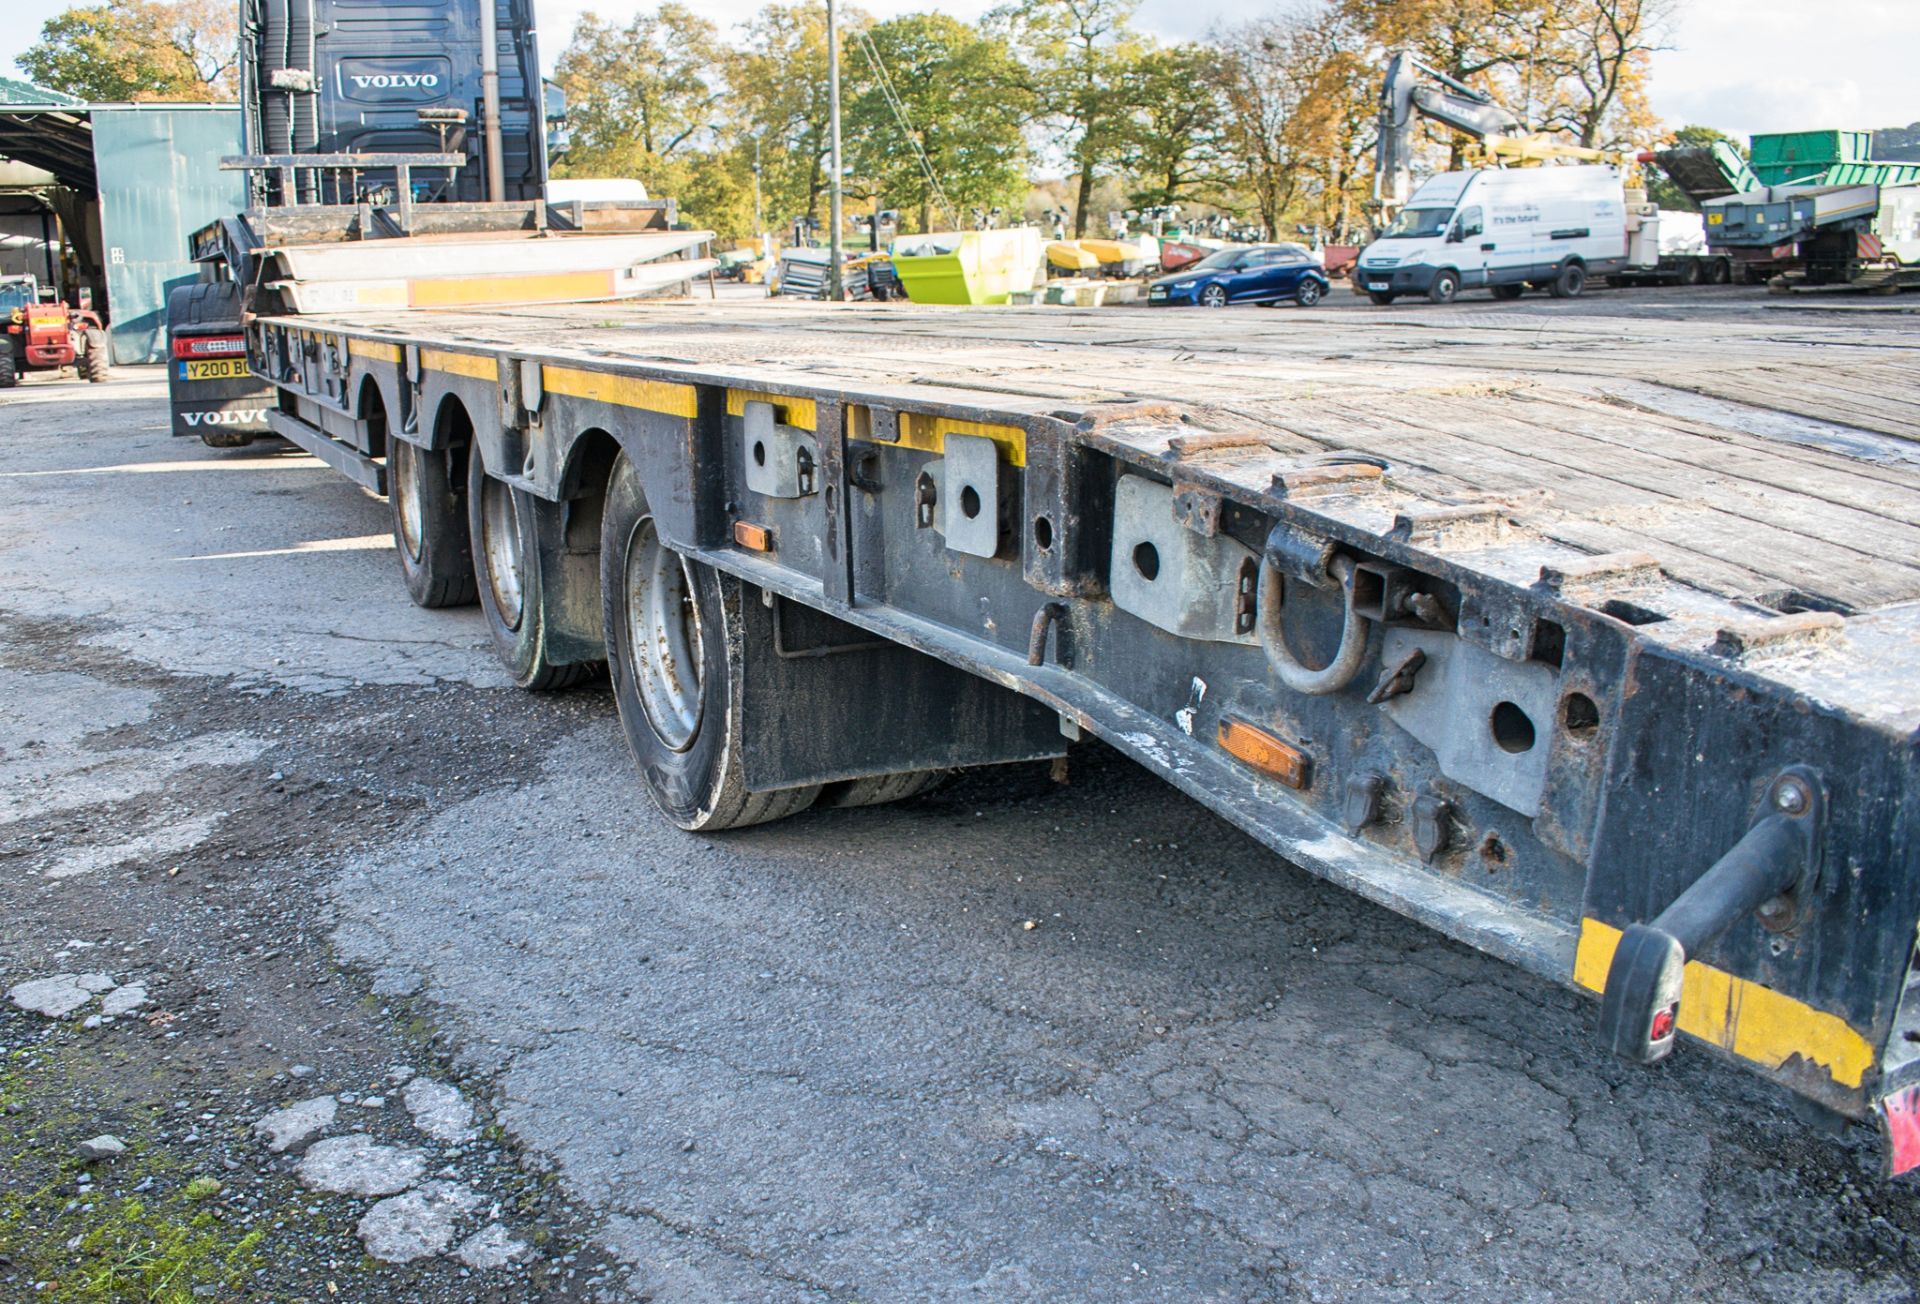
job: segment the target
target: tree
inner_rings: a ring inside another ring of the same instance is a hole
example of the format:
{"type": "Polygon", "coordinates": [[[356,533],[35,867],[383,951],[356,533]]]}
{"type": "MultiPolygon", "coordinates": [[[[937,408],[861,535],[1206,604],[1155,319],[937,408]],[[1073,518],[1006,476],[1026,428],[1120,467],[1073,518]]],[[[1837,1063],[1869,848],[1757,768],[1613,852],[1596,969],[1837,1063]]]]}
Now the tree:
{"type": "Polygon", "coordinates": [[[1357,197],[1369,179],[1370,129],[1379,74],[1361,54],[1367,36],[1339,16],[1299,9],[1215,34],[1214,41],[1221,53],[1220,82],[1226,105],[1225,152],[1239,163],[1235,182],[1273,237],[1300,220],[1344,234],[1352,222],[1357,197]]]}
{"type": "Polygon", "coordinates": [[[1564,0],[1548,24],[1552,35],[1546,58],[1557,74],[1553,100],[1542,124],[1548,129],[1568,131],[1582,147],[1597,148],[1625,145],[1650,131],[1656,122],[1646,104],[1645,87],[1650,56],[1660,48],[1665,26],[1672,14],[1673,0],[1564,0]]]}
{"type": "Polygon", "coordinates": [[[1148,51],[1127,71],[1131,84],[1121,94],[1129,112],[1120,129],[1121,163],[1136,183],[1129,199],[1141,206],[1171,204],[1195,198],[1198,192],[1215,183],[1222,167],[1228,108],[1219,73],[1221,52],[1203,45],[1187,43],[1148,51]]]}
{"type": "MultiPolygon", "coordinates": [[[[744,39],[725,61],[732,116],[724,132],[728,143],[751,159],[758,146],[764,206],[771,225],[802,215],[818,223],[824,216],[828,161],[828,113],[826,7],[816,0],[767,5],[745,26],[744,39]]],[[[862,14],[842,8],[840,16],[843,42],[871,22],[862,14]]]]}
{"type": "Polygon", "coordinates": [[[935,12],[903,16],[851,35],[842,56],[843,75],[847,81],[844,120],[847,155],[856,176],[888,205],[917,211],[919,230],[934,229],[935,222],[960,225],[962,210],[971,207],[1011,207],[1024,188],[1024,85],[1006,40],[935,12]],[[939,197],[953,207],[947,212],[934,211],[939,197]]]}
{"type": "Polygon", "coordinates": [[[589,12],[583,16],[556,67],[556,79],[568,95],[569,122],[574,138],[565,166],[575,175],[634,175],[666,191],[680,157],[711,143],[722,92],[718,59],[719,32],[713,23],[670,0],[653,13],[640,13],[622,29],[589,12]]]}
{"type": "Polygon", "coordinates": [[[1022,59],[1038,117],[1056,130],[1077,175],[1073,227],[1076,237],[1085,233],[1090,199],[1098,176],[1114,168],[1124,151],[1128,107],[1123,99],[1128,70],[1146,51],[1142,39],[1128,27],[1138,0],[1017,0],[989,15],[990,30],[1006,32],[1022,59]]]}
{"type": "Polygon", "coordinates": [[[106,4],[70,8],[43,23],[40,40],[17,59],[22,70],[35,82],[85,100],[108,102],[170,100],[203,102],[230,98],[237,47],[235,7],[226,0],[178,0],[177,4],[150,0],[110,0],[106,4]]]}

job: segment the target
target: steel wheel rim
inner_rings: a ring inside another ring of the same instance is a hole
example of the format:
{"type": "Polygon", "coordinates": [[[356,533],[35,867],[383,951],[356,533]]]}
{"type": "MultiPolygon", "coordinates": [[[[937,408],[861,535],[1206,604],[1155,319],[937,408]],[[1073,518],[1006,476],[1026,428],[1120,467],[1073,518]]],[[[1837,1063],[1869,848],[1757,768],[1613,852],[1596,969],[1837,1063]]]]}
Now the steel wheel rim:
{"type": "Polygon", "coordinates": [[[522,549],[518,505],[511,487],[491,477],[484,477],[481,495],[482,552],[486,561],[487,578],[497,612],[507,628],[517,630],[522,618],[524,594],[522,549]]]}
{"type": "Polygon", "coordinates": [[[635,685],[643,709],[656,736],[673,751],[680,752],[691,746],[700,728],[704,707],[703,684],[704,633],[691,575],[683,558],[661,542],[651,516],[638,523],[628,545],[625,564],[627,639],[635,685]]]}
{"type": "Polygon", "coordinates": [[[394,440],[389,461],[390,492],[395,500],[402,544],[410,558],[417,561],[422,556],[424,533],[424,511],[419,484],[419,450],[405,440],[394,440]]]}

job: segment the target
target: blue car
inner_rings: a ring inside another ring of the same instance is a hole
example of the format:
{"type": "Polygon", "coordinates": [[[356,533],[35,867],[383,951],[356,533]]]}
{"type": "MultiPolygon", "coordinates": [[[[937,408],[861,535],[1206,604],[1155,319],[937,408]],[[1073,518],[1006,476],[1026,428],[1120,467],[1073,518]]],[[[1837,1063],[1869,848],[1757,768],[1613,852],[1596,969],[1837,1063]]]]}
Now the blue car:
{"type": "Polygon", "coordinates": [[[1155,306],[1192,305],[1216,308],[1239,302],[1274,304],[1290,300],[1304,307],[1315,306],[1331,287],[1327,275],[1308,249],[1293,243],[1221,249],[1173,274],[1152,281],[1148,290],[1148,303],[1155,306]]]}

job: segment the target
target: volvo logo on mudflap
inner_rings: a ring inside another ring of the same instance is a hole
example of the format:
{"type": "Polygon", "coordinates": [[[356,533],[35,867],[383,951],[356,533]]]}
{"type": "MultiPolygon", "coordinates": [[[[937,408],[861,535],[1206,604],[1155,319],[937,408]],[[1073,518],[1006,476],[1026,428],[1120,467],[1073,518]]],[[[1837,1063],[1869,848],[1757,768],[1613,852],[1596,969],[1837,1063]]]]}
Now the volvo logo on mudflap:
{"type": "Polygon", "coordinates": [[[444,98],[451,83],[451,68],[447,59],[438,56],[417,58],[353,58],[341,60],[337,67],[340,95],[350,100],[383,104],[436,102],[444,98]]]}
{"type": "Polygon", "coordinates": [[[203,425],[218,426],[259,426],[264,428],[266,408],[258,408],[200,412],[182,411],[176,413],[188,428],[203,425]]]}

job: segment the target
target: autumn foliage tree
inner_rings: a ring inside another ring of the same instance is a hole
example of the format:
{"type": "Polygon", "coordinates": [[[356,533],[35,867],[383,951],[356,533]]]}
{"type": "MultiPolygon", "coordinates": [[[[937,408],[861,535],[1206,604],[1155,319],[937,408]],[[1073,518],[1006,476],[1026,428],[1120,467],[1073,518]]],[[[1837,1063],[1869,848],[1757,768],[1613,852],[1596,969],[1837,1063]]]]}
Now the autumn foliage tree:
{"type": "Polygon", "coordinates": [[[18,58],[19,67],[38,84],[85,100],[105,102],[146,101],[210,101],[234,99],[233,71],[237,56],[236,6],[229,0],[111,0],[104,4],[71,8],[44,22],[39,41],[18,58]]]}
{"type": "MultiPolygon", "coordinates": [[[[1284,0],[1268,17],[1215,31],[1203,42],[1159,44],[1133,26],[1137,0],[1006,0],[973,25],[930,9],[878,22],[850,5],[841,6],[845,189],[856,211],[868,201],[903,211],[909,226],[965,224],[976,207],[1018,212],[1033,171],[1045,177],[1045,208],[1065,201],[1075,234],[1088,232],[1095,207],[1218,206],[1285,238],[1302,228],[1339,243],[1362,238],[1369,221],[1378,100],[1386,57],[1399,51],[1493,97],[1532,130],[1602,149],[1654,144],[1660,134],[1645,94],[1650,63],[1677,0],[1284,0]]],[[[727,33],[686,0],[670,0],[622,24],[584,17],[558,66],[572,104],[573,152],[557,166],[567,175],[637,175],[657,193],[677,196],[688,219],[732,236],[825,216],[828,168],[826,11],[822,0],[776,0],[727,33]]],[[[1459,168],[1476,156],[1472,140],[1432,123],[1424,127],[1423,167],[1459,168]]],[[[155,0],[111,0],[115,10],[154,5],[155,0]]]]}

